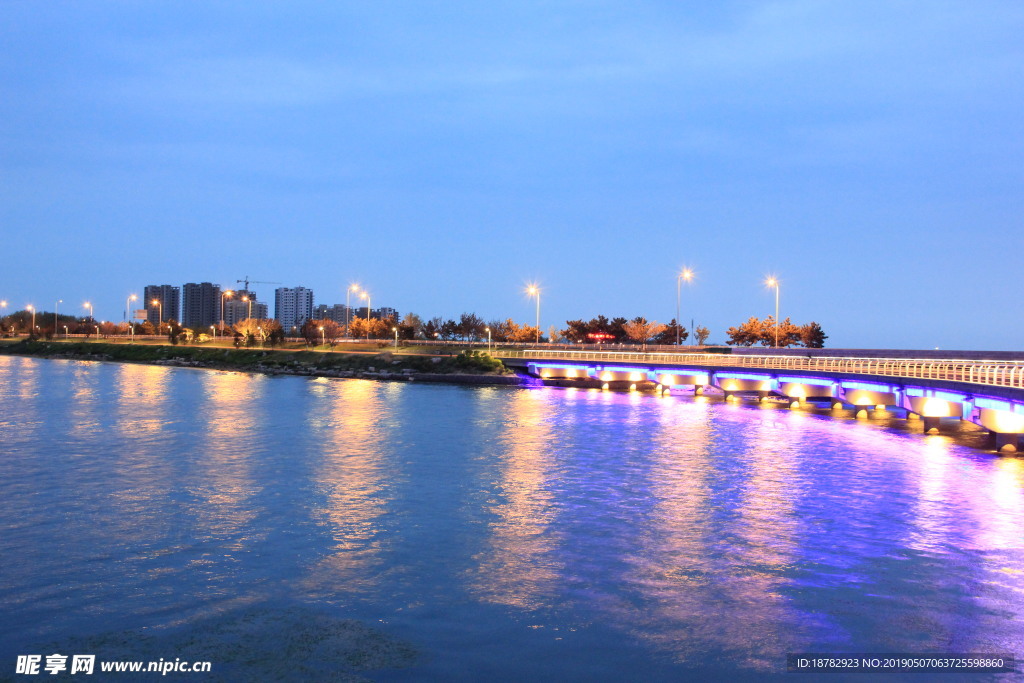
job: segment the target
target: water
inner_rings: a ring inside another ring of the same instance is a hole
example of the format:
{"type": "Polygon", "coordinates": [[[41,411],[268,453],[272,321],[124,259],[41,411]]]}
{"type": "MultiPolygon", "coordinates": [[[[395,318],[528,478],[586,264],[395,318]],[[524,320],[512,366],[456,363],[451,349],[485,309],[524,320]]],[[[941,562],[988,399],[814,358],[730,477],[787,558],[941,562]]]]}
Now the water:
{"type": "Polygon", "coordinates": [[[979,433],[921,436],[894,422],[841,419],[786,409],[725,404],[720,401],[559,389],[481,388],[313,379],[0,356],[0,677],[13,675],[16,654],[96,654],[98,659],[210,660],[214,671],[179,680],[742,680],[785,679],[785,652],[1024,652],[1024,461],[978,451],[979,433]]]}

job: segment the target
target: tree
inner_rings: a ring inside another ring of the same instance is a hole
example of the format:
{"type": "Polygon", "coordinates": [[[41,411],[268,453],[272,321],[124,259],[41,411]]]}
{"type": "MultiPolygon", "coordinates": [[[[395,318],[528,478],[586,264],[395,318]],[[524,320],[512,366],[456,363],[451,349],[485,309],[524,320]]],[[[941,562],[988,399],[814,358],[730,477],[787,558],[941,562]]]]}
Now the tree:
{"type": "Polygon", "coordinates": [[[537,341],[539,334],[539,329],[535,326],[524,325],[519,327],[509,336],[509,341],[513,342],[528,343],[537,341]]]}
{"type": "Polygon", "coordinates": [[[435,340],[440,333],[443,322],[440,317],[433,317],[424,324],[423,329],[423,334],[426,339],[431,340],[435,340]]]}
{"type": "Polygon", "coordinates": [[[623,331],[630,340],[645,345],[653,337],[663,332],[666,326],[655,321],[648,322],[644,317],[638,317],[630,321],[626,322],[622,326],[623,331]]]}
{"type": "Polygon", "coordinates": [[[808,348],[824,348],[824,343],[827,336],[819,324],[813,321],[800,328],[800,339],[802,344],[808,348]]]}
{"type": "Polygon", "coordinates": [[[109,337],[112,336],[118,332],[118,325],[112,322],[107,321],[99,324],[101,334],[105,337],[109,337]]]}
{"type": "Polygon", "coordinates": [[[730,345],[743,346],[751,346],[763,339],[763,334],[764,324],[756,317],[752,317],[738,327],[731,327],[726,331],[727,341],[730,345]]]}
{"type": "Polygon", "coordinates": [[[457,328],[458,335],[465,340],[470,341],[475,341],[481,338],[485,334],[484,329],[486,326],[483,320],[475,314],[471,313],[463,313],[460,318],[457,328]]]}
{"type": "Polygon", "coordinates": [[[417,314],[409,312],[398,325],[401,339],[413,339],[422,336],[424,324],[417,314]]]}
{"type": "Polygon", "coordinates": [[[458,328],[458,323],[451,319],[447,319],[440,327],[440,335],[443,340],[453,340],[457,338],[459,329],[458,328]]]}
{"type": "Polygon", "coordinates": [[[710,335],[710,331],[707,327],[701,326],[697,326],[694,332],[698,345],[703,346],[707,340],[710,335]]]}
{"type": "Polygon", "coordinates": [[[628,322],[626,318],[622,317],[615,317],[607,324],[607,330],[594,330],[597,331],[605,331],[611,333],[614,337],[614,343],[621,343],[630,337],[625,331],[624,325],[628,322]]]}
{"type": "Polygon", "coordinates": [[[664,345],[675,345],[677,342],[677,328],[678,330],[678,339],[680,344],[685,341],[689,337],[689,333],[686,328],[679,325],[674,318],[668,325],[664,326],[664,330],[652,338],[652,343],[664,345]]]}

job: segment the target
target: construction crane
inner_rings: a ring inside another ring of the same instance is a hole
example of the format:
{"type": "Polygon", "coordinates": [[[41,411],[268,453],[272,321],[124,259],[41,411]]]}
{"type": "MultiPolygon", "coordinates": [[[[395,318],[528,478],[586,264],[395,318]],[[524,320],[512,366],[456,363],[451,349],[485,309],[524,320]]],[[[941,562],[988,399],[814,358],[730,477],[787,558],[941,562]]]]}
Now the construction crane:
{"type": "Polygon", "coordinates": [[[249,286],[250,282],[257,284],[282,284],[279,282],[263,281],[259,281],[251,280],[245,275],[244,279],[240,279],[236,280],[236,283],[244,283],[245,287],[244,286],[245,291],[250,291],[249,286]]]}

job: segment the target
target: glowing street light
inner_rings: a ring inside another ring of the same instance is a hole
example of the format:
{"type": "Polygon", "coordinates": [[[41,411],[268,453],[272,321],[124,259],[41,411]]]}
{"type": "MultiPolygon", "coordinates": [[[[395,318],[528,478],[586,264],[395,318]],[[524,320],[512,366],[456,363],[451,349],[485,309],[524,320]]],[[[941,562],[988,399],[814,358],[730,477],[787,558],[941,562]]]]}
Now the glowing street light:
{"type": "Polygon", "coordinates": [[[158,325],[157,332],[159,335],[159,327],[162,326],[162,301],[158,299],[153,299],[151,303],[153,305],[157,305],[159,308],[158,325]]]}
{"type": "Polygon", "coordinates": [[[215,341],[217,338],[216,327],[215,325],[211,325],[210,328],[213,334],[213,337],[215,341]]]}
{"type": "Polygon", "coordinates": [[[63,327],[65,331],[65,339],[69,338],[68,337],[68,327],[69,326],[65,325],[63,327]]]}
{"type": "Polygon", "coordinates": [[[58,324],[58,310],[59,304],[63,302],[63,299],[58,299],[55,304],[54,319],[55,319],[54,332],[54,336],[56,336],[56,332],[58,324]]]}
{"type": "Polygon", "coordinates": [[[350,309],[350,295],[354,292],[358,294],[360,290],[360,285],[352,283],[346,290],[346,315],[345,336],[350,338],[351,307],[350,309]]]}
{"type": "Polygon", "coordinates": [[[35,308],[32,304],[28,304],[25,309],[29,310],[32,314],[32,326],[31,328],[33,335],[36,328],[35,308]]]}
{"type": "Polygon", "coordinates": [[[681,342],[680,333],[680,308],[681,282],[686,279],[687,283],[691,282],[694,275],[692,270],[689,268],[684,268],[682,272],[680,272],[677,278],[677,301],[676,324],[676,345],[679,346],[681,342]]]}
{"type": "Polygon", "coordinates": [[[252,302],[251,298],[246,295],[242,297],[242,302],[248,302],[248,310],[247,319],[252,319],[252,302]]]}
{"type": "Polygon", "coordinates": [[[367,333],[367,340],[369,340],[370,326],[371,301],[371,297],[368,291],[365,290],[361,292],[360,297],[366,300],[367,304],[366,305],[367,333]]]}
{"type": "Polygon", "coordinates": [[[775,342],[774,347],[778,349],[779,343],[779,338],[778,340],[779,330],[779,282],[777,278],[773,276],[769,276],[765,282],[766,286],[775,289],[775,342]]]}
{"type": "Polygon", "coordinates": [[[234,292],[231,290],[227,290],[221,294],[221,313],[220,320],[221,330],[223,331],[225,326],[224,311],[224,303],[225,298],[229,298],[233,296],[234,292]]]}
{"type": "Polygon", "coordinates": [[[398,346],[398,329],[397,327],[393,327],[394,337],[395,340],[394,343],[396,349],[398,346]]]}
{"type": "Polygon", "coordinates": [[[90,320],[94,320],[94,316],[93,305],[89,302],[88,301],[83,304],[83,308],[84,307],[89,309],[89,316],[90,320]]]}
{"type": "MultiPolygon", "coordinates": [[[[131,293],[126,299],[125,316],[125,320],[131,325],[134,318],[131,314],[131,303],[138,299],[137,295],[131,293]]],[[[133,334],[133,327],[132,332],[133,334]]]]}
{"type": "Polygon", "coordinates": [[[490,327],[486,327],[485,330],[487,332],[488,338],[488,352],[490,352],[491,348],[491,342],[492,336],[490,327]]]}
{"type": "Polygon", "coordinates": [[[322,345],[326,346],[325,337],[325,330],[324,326],[320,326],[319,329],[321,331],[322,341],[322,345]]]}
{"type": "Polygon", "coordinates": [[[527,289],[527,294],[532,297],[536,297],[536,324],[537,334],[536,343],[539,343],[540,335],[540,289],[535,285],[530,284],[527,289]]]}

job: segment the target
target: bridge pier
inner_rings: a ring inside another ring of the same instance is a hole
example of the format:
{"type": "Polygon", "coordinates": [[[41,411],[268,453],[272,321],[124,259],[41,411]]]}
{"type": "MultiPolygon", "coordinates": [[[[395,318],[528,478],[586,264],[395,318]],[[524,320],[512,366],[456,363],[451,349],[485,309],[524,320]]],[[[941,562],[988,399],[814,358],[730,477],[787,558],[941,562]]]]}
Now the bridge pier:
{"type": "Polygon", "coordinates": [[[996,450],[1000,452],[1018,452],[1020,449],[1021,434],[1003,433],[994,433],[996,450]]]}
{"type": "Polygon", "coordinates": [[[921,418],[923,422],[924,433],[928,433],[935,429],[937,433],[940,429],[940,424],[941,418],[934,416],[925,416],[921,418]]]}

